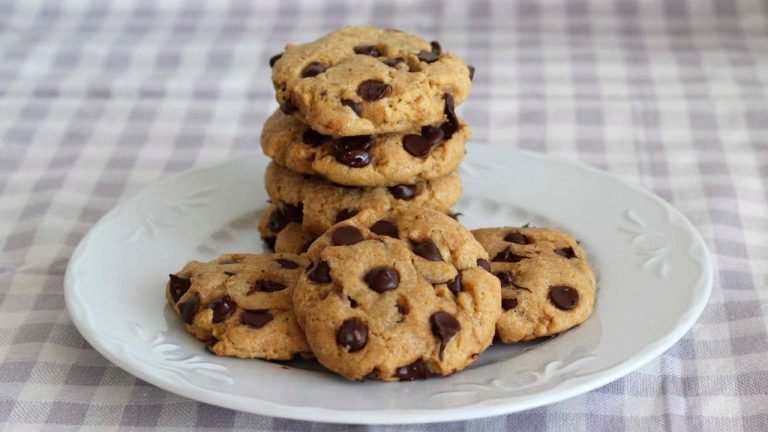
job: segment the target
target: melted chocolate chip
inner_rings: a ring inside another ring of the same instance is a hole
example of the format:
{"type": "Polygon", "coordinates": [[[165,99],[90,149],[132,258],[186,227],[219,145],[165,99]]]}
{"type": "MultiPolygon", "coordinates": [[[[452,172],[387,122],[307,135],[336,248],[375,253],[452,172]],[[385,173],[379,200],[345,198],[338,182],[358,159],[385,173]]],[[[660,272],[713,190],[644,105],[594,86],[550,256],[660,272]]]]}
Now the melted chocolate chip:
{"type": "Polygon", "coordinates": [[[574,308],[578,304],[579,298],[579,292],[574,288],[567,286],[550,286],[549,299],[558,309],[565,310],[569,310],[574,308]]]}
{"type": "Polygon", "coordinates": [[[268,220],[267,227],[270,231],[275,232],[279,232],[285,228],[288,222],[288,221],[283,212],[280,208],[276,208],[271,214],[268,220]]]}
{"type": "Polygon", "coordinates": [[[555,248],[554,253],[568,259],[577,258],[577,256],[574,251],[572,247],[565,247],[563,248],[556,249],[555,248]]]}
{"type": "Polygon", "coordinates": [[[275,251],[276,237],[265,237],[267,238],[263,238],[263,241],[267,247],[270,251],[275,251]]]}
{"type": "Polygon", "coordinates": [[[269,59],[269,64],[271,68],[275,66],[273,65],[282,57],[283,53],[280,53],[273,56],[269,59]]]}
{"type": "Polygon", "coordinates": [[[344,321],[340,328],[337,330],[336,337],[336,342],[340,347],[347,348],[350,353],[359,351],[365,347],[367,343],[368,333],[368,327],[360,320],[356,318],[352,318],[344,321]]]}
{"type": "Polygon", "coordinates": [[[440,45],[438,41],[431,41],[430,43],[432,52],[438,55],[441,55],[442,51],[441,45],[440,45]]]}
{"type": "Polygon", "coordinates": [[[517,298],[503,298],[501,302],[501,306],[505,311],[513,309],[517,307],[518,306],[518,302],[517,298]]]}
{"type": "Polygon", "coordinates": [[[224,295],[224,296],[210,303],[208,307],[213,310],[213,314],[212,323],[218,323],[224,321],[228,317],[234,312],[236,308],[236,304],[229,295],[224,295]]]}
{"type": "Polygon", "coordinates": [[[177,303],[182,296],[187,292],[191,285],[191,280],[187,278],[180,277],[173,274],[169,274],[169,289],[173,303],[177,303]]]}
{"type": "Polygon", "coordinates": [[[416,194],[416,185],[411,185],[402,184],[394,186],[388,188],[389,192],[393,195],[394,198],[407,201],[413,199],[416,194]]]}
{"type": "Polygon", "coordinates": [[[476,262],[478,266],[482,268],[488,272],[491,272],[491,268],[490,263],[486,260],[481,258],[476,260],[476,262]]]}
{"type": "Polygon", "coordinates": [[[305,78],[309,77],[313,77],[321,73],[325,72],[326,68],[324,64],[317,62],[311,62],[306,66],[302,72],[302,77],[305,78]]]}
{"type": "Polygon", "coordinates": [[[351,308],[357,308],[358,306],[358,302],[354,299],[352,297],[348,297],[349,303],[351,308]]]}
{"type": "Polygon", "coordinates": [[[370,101],[375,101],[381,99],[390,95],[392,91],[392,87],[384,82],[377,80],[367,80],[360,83],[357,88],[357,93],[363,100],[370,101]]]}
{"type": "Polygon", "coordinates": [[[372,145],[371,136],[359,136],[343,137],[334,141],[333,149],[336,160],[345,165],[355,168],[363,167],[369,164],[371,160],[369,151],[372,145]]]}
{"type": "Polygon", "coordinates": [[[206,340],[205,345],[206,350],[211,351],[212,353],[212,349],[215,344],[219,342],[219,339],[213,336],[211,336],[206,340]]]}
{"type": "Polygon", "coordinates": [[[470,82],[471,81],[473,81],[475,72],[475,67],[471,65],[468,65],[469,75],[470,82]]]}
{"type": "Polygon", "coordinates": [[[256,309],[258,310],[244,310],[241,316],[241,323],[257,329],[263,327],[267,324],[273,320],[273,316],[266,310],[256,309]]]}
{"type": "Polygon", "coordinates": [[[458,128],[459,122],[455,112],[455,108],[454,99],[452,95],[446,92],[443,97],[445,101],[444,112],[446,116],[448,122],[458,128]]]}
{"type": "Polygon", "coordinates": [[[374,57],[380,57],[382,54],[375,45],[359,45],[353,48],[353,49],[356,54],[366,55],[374,57]]]}
{"type": "Polygon", "coordinates": [[[274,261],[276,262],[284,269],[294,269],[299,267],[299,264],[293,261],[287,259],[279,258],[274,261]]]}
{"type": "Polygon", "coordinates": [[[364,279],[370,289],[378,293],[382,293],[386,291],[393,290],[398,287],[400,280],[398,271],[391,267],[378,267],[367,273],[364,279]]]}
{"type": "Polygon", "coordinates": [[[192,324],[195,315],[198,311],[200,306],[200,298],[198,292],[193,295],[183,302],[181,302],[178,306],[181,317],[184,322],[188,324],[192,324]]]}
{"type": "Polygon", "coordinates": [[[504,241],[522,245],[526,245],[531,243],[530,239],[525,235],[517,231],[513,231],[504,236],[504,241]]]}
{"type": "Polygon", "coordinates": [[[506,249],[500,252],[495,256],[492,259],[493,262],[506,262],[515,263],[527,258],[526,256],[522,256],[514,254],[508,247],[506,249]]]}
{"type": "Polygon", "coordinates": [[[460,331],[461,327],[459,322],[450,314],[444,311],[437,311],[430,318],[431,329],[433,334],[441,339],[440,355],[441,357],[446,346],[453,336],[460,331]]]}
{"type": "Polygon", "coordinates": [[[282,212],[285,219],[289,222],[302,223],[303,219],[303,203],[299,202],[299,203],[295,205],[291,204],[284,204],[282,207],[282,212]]]}
{"type": "Polygon", "coordinates": [[[280,291],[286,289],[286,285],[278,282],[267,280],[260,279],[260,280],[255,281],[247,293],[247,296],[256,292],[273,292],[280,291]]]}
{"type": "Polygon", "coordinates": [[[372,232],[378,235],[388,236],[394,238],[399,238],[399,234],[397,225],[391,222],[384,220],[380,220],[373,224],[370,229],[372,232]]]}
{"type": "Polygon", "coordinates": [[[307,129],[302,136],[302,141],[306,144],[312,147],[317,147],[331,141],[331,137],[320,133],[315,131],[311,129],[307,129]]]}
{"type": "Polygon", "coordinates": [[[427,140],[433,145],[440,144],[444,139],[445,135],[443,130],[438,127],[430,126],[429,125],[421,127],[421,136],[427,140]]]}
{"type": "Polygon", "coordinates": [[[290,99],[280,104],[280,110],[285,114],[290,114],[296,111],[297,111],[298,108],[290,99]]]}
{"type": "Polygon", "coordinates": [[[420,135],[410,134],[406,134],[402,139],[403,148],[411,155],[417,157],[424,157],[428,155],[432,147],[432,142],[420,135]]]}
{"type": "Polygon", "coordinates": [[[401,381],[410,381],[427,379],[432,375],[431,371],[426,363],[421,359],[419,359],[409,365],[398,367],[395,372],[395,376],[401,381]]]}
{"type": "Polygon", "coordinates": [[[347,208],[349,209],[343,209],[338,212],[335,220],[335,224],[340,222],[348,219],[356,215],[359,211],[358,209],[353,209],[347,208]]]}
{"type": "Polygon", "coordinates": [[[331,281],[330,272],[330,268],[327,262],[319,261],[310,265],[308,273],[308,278],[312,281],[318,283],[327,283],[331,281]]]}
{"type": "Polygon", "coordinates": [[[439,126],[444,135],[444,140],[450,140],[455,132],[458,130],[458,125],[454,124],[450,122],[445,122],[439,126]]]}
{"type": "Polygon", "coordinates": [[[439,55],[432,52],[422,51],[420,51],[417,56],[419,60],[428,63],[432,63],[438,60],[439,59],[439,55]]]}
{"type": "Polygon", "coordinates": [[[353,245],[363,240],[362,234],[360,230],[353,226],[342,226],[334,230],[331,237],[333,245],[340,246],[353,245]]]}
{"type": "Polygon", "coordinates": [[[450,291],[455,295],[458,295],[463,289],[463,285],[461,279],[462,279],[462,275],[459,271],[459,274],[452,280],[448,282],[447,281],[447,286],[450,291]]]}
{"type": "Polygon", "coordinates": [[[515,277],[513,273],[509,271],[503,271],[495,273],[495,275],[499,280],[501,284],[501,287],[505,287],[509,286],[514,285],[515,277]]]}
{"type": "Polygon", "coordinates": [[[443,259],[439,250],[436,244],[432,240],[428,240],[420,243],[414,243],[413,250],[415,254],[421,257],[430,261],[442,261],[443,259]]]}
{"type": "Polygon", "coordinates": [[[353,101],[354,100],[348,99],[341,99],[341,104],[348,107],[353,110],[358,117],[362,117],[362,103],[353,101]]]}
{"type": "Polygon", "coordinates": [[[383,61],[384,64],[393,68],[397,66],[397,64],[405,62],[405,59],[402,57],[393,57],[395,58],[390,58],[383,61]]]}

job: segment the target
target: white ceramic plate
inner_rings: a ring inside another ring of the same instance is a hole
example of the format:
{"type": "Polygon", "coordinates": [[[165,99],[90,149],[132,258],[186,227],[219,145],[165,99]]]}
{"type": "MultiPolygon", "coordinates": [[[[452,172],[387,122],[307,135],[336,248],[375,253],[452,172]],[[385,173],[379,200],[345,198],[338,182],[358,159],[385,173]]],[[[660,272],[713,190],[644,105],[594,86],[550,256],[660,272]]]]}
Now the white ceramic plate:
{"type": "Polygon", "coordinates": [[[581,240],[598,275],[598,293],[595,314],[581,326],[545,342],[491,347],[471,368],[453,376],[409,383],[350,382],[303,363],[282,364],[216,357],[206,352],[201,344],[187,334],[166,303],[163,292],[168,273],[179,270],[189,259],[208,260],[226,252],[258,252],[263,249],[255,226],[256,212],[265,206],[267,198],[261,181],[267,159],[241,159],[210,168],[189,171],[152,186],[108,213],[81,242],[68,265],[65,286],[67,305],[76,327],[94,348],[124,370],[163,389],[207,403],[264,415],[324,422],[383,424],[452,421],[509,413],[566,399],[604,385],[636,369],[665,351],[690,328],[708,302],[713,272],[704,242],[685,217],[659,198],[597,170],[543,156],[497,147],[475,145],[462,166],[465,194],[458,208],[467,227],[531,224],[564,228],[581,240]]]}

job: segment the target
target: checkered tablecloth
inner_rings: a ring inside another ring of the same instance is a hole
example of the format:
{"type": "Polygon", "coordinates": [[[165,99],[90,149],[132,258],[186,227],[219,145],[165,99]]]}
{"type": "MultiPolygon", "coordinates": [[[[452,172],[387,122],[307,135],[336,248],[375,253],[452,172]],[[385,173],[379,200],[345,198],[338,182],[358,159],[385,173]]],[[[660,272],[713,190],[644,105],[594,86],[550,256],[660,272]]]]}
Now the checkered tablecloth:
{"type": "Polygon", "coordinates": [[[65,311],[62,283],[68,259],[80,239],[106,211],[148,185],[177,171],[259,152],[258,139],[264,118],[275,108],[268,59],[287,41],[308,41],[344,23],[369,23],[417,32],[462,55],[477,68],[472,97],[462,108],[478,142],[492,142],[546,153],[596,166],[654,191],[682,211],[703,234],[716,262],[715,285],[709,305],[695,327],[659,359],[620,380],[568,401],[512,415],[464,422],[404,427],[369,427],[373,430],[569,430],[768,431],[768,3],[764,0],[614,1],[391,1],[238,1],[0,1],[0,429],[24,431],[121,428],[358,431],[367,427],[304,423],[246,414],[198,403],[146,384],[112,365],[84,342],[65,311]]]}

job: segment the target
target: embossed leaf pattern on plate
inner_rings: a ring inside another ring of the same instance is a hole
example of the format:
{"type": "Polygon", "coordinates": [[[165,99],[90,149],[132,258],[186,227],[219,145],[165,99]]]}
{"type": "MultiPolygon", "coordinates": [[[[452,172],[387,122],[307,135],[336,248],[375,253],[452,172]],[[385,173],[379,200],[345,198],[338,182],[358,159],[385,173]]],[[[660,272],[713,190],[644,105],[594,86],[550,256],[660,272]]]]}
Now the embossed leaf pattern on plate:
{"type": "Polygon", "coordinates": [[[654,272],[658,277],[667,278],[669,273],[669,266],[667,256],[669,252],[669,242],[665,235],[660,232],[651,230],[635,211],[630,209],[625,212],[624,217],[624,224],[619,228],[621,231],[630,235],[630,240],[635,250],[643,259],[641,266],[644,270],[649,270],[654,272]]]}
{"type": "Polygon", "coordinates": [[[147,209],[141,216],[141,224],[138,225],[129,238],[127,242],[135,242],[141,240],[146,240],[146,237],[152,237],[160,230],[168,227],[176,223],[176,218],[188,214],[191,210],[201,208],[207,206],[210,198],[215,191],[215,187],[209,187],[193,192],[183,195],[178,201],[169,202],[155,208],[147,209]]]}

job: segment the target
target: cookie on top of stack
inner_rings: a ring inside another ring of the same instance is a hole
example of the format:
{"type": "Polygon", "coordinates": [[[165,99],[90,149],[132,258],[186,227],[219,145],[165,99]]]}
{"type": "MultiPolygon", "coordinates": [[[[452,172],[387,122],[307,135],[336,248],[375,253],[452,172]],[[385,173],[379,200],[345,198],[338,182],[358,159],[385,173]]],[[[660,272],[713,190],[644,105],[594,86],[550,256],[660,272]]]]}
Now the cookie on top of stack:
{"type": "Polygon", "coordinates": [[[262,149],[273,161],[265,172],[265,185],[272,204],[259,217],[259,230],[267,246],[278,253],[225,255],[206,263],[192,261],[168,279],[165,296],[190,333],[204,342],[207,349],[216,355],[277,360],[313,356],[328,369],[352,380],[407,381],[454,374],[474,362],[493,342],[515,343],[558,334],[585,321],[593,311],[596,278],[579,243],[566,233],[549,228],[499,227],[469,231],[449,215],[450,208],[461,198],[462,187],[457,168],[463,158],[469,130],[453,109],[468,96],[473,70],[439,46],[403,32],[366,27],[346,27],[308,44],[287,46],[284,53],[270,60],[280,108],[266,121],[261,138],[262,149]]]}
{"type": "Polygon", "coordinates": [[[325,232],[330,226],[367,208],[383,211],[405,204],[413,204],[447,213],[461,196],[462,186],[457,169],[465,154],[465,146],[470,134],[469,127],[455,114],[455,107],[466,99],[470,90],[473,70],[454,55],[443,51],[441,45],[398,30],[369,27],[344,27],[313,42],[297,45],[288,44],[283,53],[271,58],[272,78],[279,107],[265,123],[261,137],[262,150],[273,160],[265,176],[265,184],[272,204],[260,218],[259,230],[267,245],[278,252],[303,253],[311,240],[325,232]]]}

